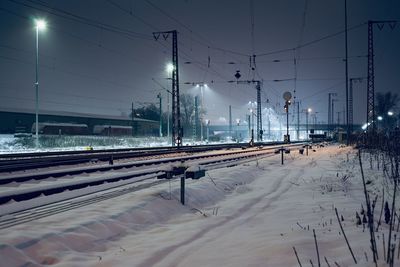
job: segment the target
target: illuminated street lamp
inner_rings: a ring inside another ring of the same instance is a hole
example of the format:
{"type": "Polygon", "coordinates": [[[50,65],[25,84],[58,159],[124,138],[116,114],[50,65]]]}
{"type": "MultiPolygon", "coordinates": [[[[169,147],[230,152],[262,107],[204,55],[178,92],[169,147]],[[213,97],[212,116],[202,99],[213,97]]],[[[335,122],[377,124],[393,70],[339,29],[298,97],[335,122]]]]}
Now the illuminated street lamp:
{"type": "Polygon", "coordinates": [[[380,122],[381,120],[382,122],[383,118],[382,116],[378,116],[377,118],[380,122]]]}
{"type": "Polygon", "coordinates": [[[387,115],[388,113],[388,116],[393,116],[395,114],[391,111],[388,111],[387,115]]]}
{"type": "Polygon", "coordinates": [[[39,145],[38,127],[38,123],[39,103],[39,81],[38,68],[39,58],[38,60],[39,54],[39,31],[42,31],[46,29],[46,21],[45,21],[41,19],[37,19],[36,21],[35,19],[36,39],[36,71],[35,92],[36,96],[35,111],[35,142],[37,149],[39,145]]]}
{"type": "Polygon", "coordinates": [[[174,69],[174,65],[172,63],[168,63],[166,66],[166,70],[168,74],[172,73],[172,72],[174,69]]]}

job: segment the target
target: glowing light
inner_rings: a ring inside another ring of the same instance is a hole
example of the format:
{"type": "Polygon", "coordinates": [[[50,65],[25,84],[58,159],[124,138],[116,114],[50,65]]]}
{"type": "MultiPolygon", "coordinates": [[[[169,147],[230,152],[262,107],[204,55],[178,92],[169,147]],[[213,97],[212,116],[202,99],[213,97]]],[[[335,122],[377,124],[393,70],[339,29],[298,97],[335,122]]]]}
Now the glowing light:
{"type": "Polygon", "coordinates": [[[393,116],[395,114],[391,111],[387,111],[389,112],[387,113],[389,116],[393,116]]]}
{"type": "Polygon", "coordinates": [[[370,127],[370,123],[368,123],[364,124],[361,128],[363,129],[361,130],[366,130],[369,125],[370,127]]]}
{"type": "Polygon", "coordinates": [[[166,66],[166,71],[170,73],[171,72],[174,70],[174,65],[172,63],[168,63],[166,66]]]}
{"type": "Polygon", "coordinates": [[[46,21],[42,19],[39,19],[35,20],[35,27],[39,30],[45,30],[47,25],[46,21]]]}
{"type": "Polygon", "coordinates": [[[383,118],[382,116],[378,116],[377,118],[380,122],[381,120],[382,122],[383,118]]]}
{"type": "Polygon", "coordinates": [[[312,112],[312,109],[310,108],[309,107],[307,111],[309,112],[308,113],[312,112]]]}

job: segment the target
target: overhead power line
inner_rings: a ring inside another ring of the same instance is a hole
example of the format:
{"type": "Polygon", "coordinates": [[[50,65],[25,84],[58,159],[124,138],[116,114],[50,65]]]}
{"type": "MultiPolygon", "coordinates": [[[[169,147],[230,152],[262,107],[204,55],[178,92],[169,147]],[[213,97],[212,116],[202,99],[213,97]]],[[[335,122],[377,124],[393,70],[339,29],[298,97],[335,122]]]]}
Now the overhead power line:
{"type": "Polygon", "coordinates": [[[10,2],[33,9],[48,13],[68,20],[83,24],[103,30],[119,34],[128,36],[134,38],[152,40],[151,35],[136,32],[126,29],[94,20],[81,16],[72,13],[64,10],[52,7],[43,3],[44,2],[39,2],[31,0],[26,0],[26,1],[38,6],[33,6],[33,5],[18,1],[19,0],[7,0],[10,2]]]}
{"type": "Polygon", "coordinates": [[[152,7],[157,10],[162,14],[172,20],[176,23],[181,26],[192,34],[198,37],[197,41],[195,40],[198,43],[211,49],[236,55],[247,57],[251,56],[250,55],[236,51],[235,51],[228,49],[217,47],[210,44],[209,40],[198,33],[194,32],[189,26],[184,23],[183,23],[171,15],[155,4],[149,0],[145,0],[146,4],[147,3],[152,7]]]}
{"type": "MultiPolygon", "coordinates": [[[[331,34],[327,35],[322,37],[305,43],[292,48],[282,49],[274,51],[262,53],[255,55],[258,57],[281,53],[295,50],[308,46],[312,45],[314,44],[339,35],[345,33],[345,30],[341,30],[341,31],[331,34]]],[[[361,27],[367,24],[367,22],[364,22],[349,28],[348,27],[348,31],[350,31],[361,27]]]]}

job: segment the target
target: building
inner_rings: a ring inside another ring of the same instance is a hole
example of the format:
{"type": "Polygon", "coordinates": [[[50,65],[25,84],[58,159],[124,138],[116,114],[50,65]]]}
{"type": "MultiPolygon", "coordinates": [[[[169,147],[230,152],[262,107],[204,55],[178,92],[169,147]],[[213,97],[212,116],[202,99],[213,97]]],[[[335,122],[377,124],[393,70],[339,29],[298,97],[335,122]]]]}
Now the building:
{"type": "MultiPolygon", "coordinates": [[[[116,135],[149,136],[159,136],[159,122],[157,121],[136,118],[132,119],[128,117],[90,114],[84,114],[71,112],[49,111],[41,111],[39,115],[39,129],[42,134],[56,134],[75,135],[79,134],[88,135],[103,135],[112,136],[116,135]]],[[[0,134],[31,133],[35,133],[35,113],[29,110],[17,109],[10,109],[0,108],[0,134]]]]}

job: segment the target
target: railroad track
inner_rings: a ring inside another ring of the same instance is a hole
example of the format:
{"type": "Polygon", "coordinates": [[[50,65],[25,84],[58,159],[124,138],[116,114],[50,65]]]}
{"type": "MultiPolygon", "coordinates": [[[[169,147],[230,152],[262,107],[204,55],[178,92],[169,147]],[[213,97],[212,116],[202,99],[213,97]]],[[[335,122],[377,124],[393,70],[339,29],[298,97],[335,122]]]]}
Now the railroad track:
{"type": "MultiPolygon", "coordinates": [[[[0,229],[2,229],[62,212],[108,199],[162,183],[165,180],[161,180],[154,181],[155,177],[161,175],[163,166],[173,163],[181,163],[182,159],[188,165],[197,165],[202,167],[207,170],[235,165],[261,157],[273,154],[276,148],[282,146],[273,146],[265,148],[257,148],[235,151],[187,156],[182,158],[175,158],[138,162],[140,163],[130,163],[131,168],[141,166],[137,170],[120,173],[107,174],[106,177],[89,178],[77,181],[72,180],[65,182],[60,182],[57,180],[49,185],[40,186],[40,183],[36,186],[30,188],[11,190],[0,193],[0,207],[2,207],[0,215],[0,229]],[[14,202],[11,204],[5,204],[10,202],[14,202]]],[[[9,180],[10,183],[24,183],[29,176],[24,175],[22,180],[9,180]]],[[[304,145],[302,143],[285,145],[285,147],[295,148],[304,145]]],[[[125,168],[128,166],[121,163],[124,167],[118,166],[113,166],[119,168],[125,168]]],[[[59,176],[67,175],[68,171],[64,173],[58,173],[59,176]]],[[[47,172],[47,177],[53,177],[51,172],[47,172]]],[[[42,173],[42,179],[45,179],[45,173],[42,173]]],[[[113,169],[103,169],[103,171],[108,171],[113,169]]]]}
{"type": "MultiPolygon", "coordinates": [[[[136,148],[124,149],[97,150],[79,151],[44,152],[25,153],[5,154],[0,154],[0,173],[42,168],[66,165],[75,165],[89,163],[94,161],[99,162],[103,162],[124,159],[141,158],[172,154],[198,153],[213,150],[218,150],[236,148],[247,146],[249,145],[246,143],[231,143],[227,144],[209,145],[199,146],[169,147],[136,148]]],[[[271,143],[260,143],[255,145],[272,145],[283,144],[280,142],[275,142],[271,143]]]]}

